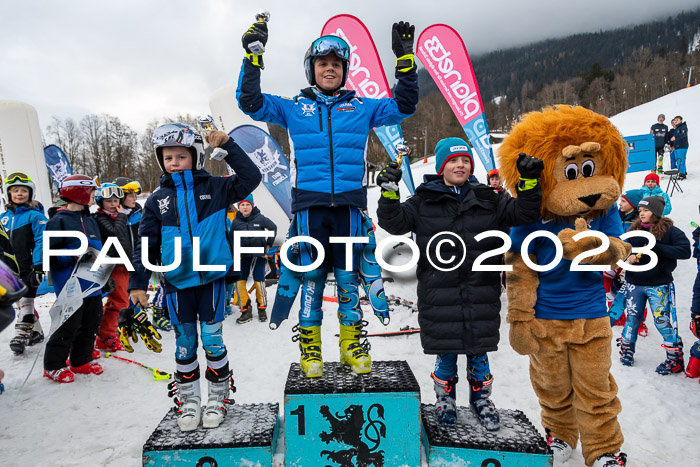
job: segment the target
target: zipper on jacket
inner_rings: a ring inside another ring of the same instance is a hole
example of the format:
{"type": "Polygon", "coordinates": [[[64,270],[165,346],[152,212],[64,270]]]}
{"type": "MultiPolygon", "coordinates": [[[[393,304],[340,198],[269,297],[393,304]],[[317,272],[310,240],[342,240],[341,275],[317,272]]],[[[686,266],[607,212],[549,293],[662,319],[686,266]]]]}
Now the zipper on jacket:
{"type": "Polygon", "coordinates": [[[319,118],[319,129],[322,134],[323,131],[321,109],[321,107],[317,102],[317,107],[319,118]]]}
{"type": "Polygon", "coordinates": [[[330,152],[330,158],[331,180],[331,207],[335,207],[334,198],[334,169],[333,142],[332,137],[331,114],[331,107],[326,106],[328,114],[328,129],[330,152]]]}
{"type": "MultiPolygon", "coordinates": [[[[184,192],[184,196],[186,212],[187,221],[189,233],[191,244],[193,244],[193,237],[191,225],[190,216],[188,205],[188,199],[186,183],[184,174],[180,173],[182,179],[184,192]]],[[[200,285],[203,285],[203,281],[202,272],[198,270],[198,274],[200,279],[200,285]]],[[[178,222],[179,224],[179,219],[178,222]]]]}

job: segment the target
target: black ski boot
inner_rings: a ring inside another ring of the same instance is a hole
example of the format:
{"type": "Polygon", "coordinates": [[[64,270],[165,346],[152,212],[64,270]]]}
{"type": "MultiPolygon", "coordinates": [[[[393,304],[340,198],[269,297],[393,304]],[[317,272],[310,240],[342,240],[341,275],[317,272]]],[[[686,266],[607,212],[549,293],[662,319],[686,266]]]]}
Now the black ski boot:
{"type": "Polygon", "coordinates": [[[239,324],[243,324],[252,321],[252,308],[250,300],[247,305],[241,309],[241,315],[235,320],[239,324]]]}
{"type": "MultiPolygon", "coordinates": [[[[20,355],[24,353],[26,346],[30,345],[30,340],[32,335],[32,331],[34,327],[34,316],[31,314],[27,314],[22,319],[22,321],[15,324],[15,336],[11,339],[9,344],[11,349],[15,355],[20,355]]],[[[42,341],[43,339],[43,333],[42,335],[42,341]]]]}
{"type": "Polygon", "coordinates": [[[436,395],[436,401],[435,406],[437,418],[440,423],[443,427],[451,428],[455,426],[457,416],[456,405],[456,390],[455,386],[458,381],[458,377],[454,377],[447,381],[441,380],[431,373],[431,377],[434,381],[434,387],[436,395]]]}
{"type": "Polygon", "coordinates": [[[634,355],[635,351],[636,343],[627,341],[621,338],[618,338],[617,343],[618,347],[620,347],[620,360],[623,365],[628,366],[632,366],[634,363],[634,355]]]}
{"type": "Polygon", "coordinates": [[[671,347],[662,345],[666,350],[667,359],[654,370],[661,375],[666,375],[684,372],[685,367],[684,362],[683,344],[679,336],[677,347],[671,347]]]}
{"type": "Polygon", "coordinates": [[[480,422],[487,431],[498,431],[500,428],[500,418],[498,411],[493,403],[490,399],[493,377],[489,380],[484,382],[480,381],[469,380],[470,390],[470,404],[474,412],[477,416],[480,422]]]}

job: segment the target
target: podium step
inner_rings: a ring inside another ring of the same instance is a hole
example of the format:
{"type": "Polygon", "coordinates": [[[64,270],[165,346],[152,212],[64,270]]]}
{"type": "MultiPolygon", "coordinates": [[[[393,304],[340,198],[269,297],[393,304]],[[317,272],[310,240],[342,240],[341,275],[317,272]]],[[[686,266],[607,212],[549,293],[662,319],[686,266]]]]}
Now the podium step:
{"type": "Polygon", "coordinates": [[[350,369],[336,362],[324,362],[323,376],[319,378],[305,378],[298,364],[291,364],[285,388],[284,408],[285,418],[285,466],[312,467],[362,465],[386,466],[401,465],[420,466],[420,396],[419,385],[406,361],[374,361],[371,374],[361,375],[353,374],[350,369]]]}
{"type": "Polygon", "coordinates": [[[195,431],[181,432],[178,426],[175,412],[170,410],[155,429],[143,447],[143,466],[170,466],[175,464],[248,466],[255,465],[270,465],[275,449],[279,428],[278,424],[279,404],[274,404],[235,404],[230,407],[222,424],[216,429],[205,429],[200,425],[195,431]]]}
{"type": "Polygon", "coordinates": [[[437,420],[434,405],[421,404],[421,412],[423,423],[422,442],[429,459],[429,465],[480,466],[496,467],[507,466],[550,467],[552,463],[552,455],[546,441],[521,411],[499,409],[501,427],[499,431],[489,432],[480,423],[470,407],[458,407],[456,427],[452,428],[442,427],[437,420]]]}

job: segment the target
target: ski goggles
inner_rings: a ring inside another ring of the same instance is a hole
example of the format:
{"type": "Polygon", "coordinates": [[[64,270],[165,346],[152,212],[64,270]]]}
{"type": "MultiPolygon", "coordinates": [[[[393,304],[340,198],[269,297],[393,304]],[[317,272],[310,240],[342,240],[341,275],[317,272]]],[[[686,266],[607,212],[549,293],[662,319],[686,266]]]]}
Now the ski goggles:
{"type": "Polygon", "coordinates": [[[311,48],[311,55],[315,57],[326,56],[332,53],[342,60],[349,61],[350,57],[350,48],[346,41],[336,36],[323,36],[314,41],[311,48]]]}
{"type": "Polygon", "coordinates": [[[5,182],[6,185],[14,182],[19,181],[23,183],[28,183],[32,182],[32,181],[29,176],[24,173],[20,172],[14,172],[12,173],[6,177],[5,182]]]}
{"type": "Polygon", "coordinates": [[[123,193],[133,193],[140,194],[142,190],[142,188],[139,182],[137,181],[132,181],[122,186],[123,193]]]}
{"type": "Polygon", "coordinates": [[[160,147],[179,146],[192,147],[197,141],[198,135],[201,142],[201,137],[193,130],[189,127],[181,124],[172,123],[174,124],[166,124],[156,128],[153,134],[152,141],[153,145],[157,148],[160,147]]]}
{"type": "Polygon", "coordinates": [[[121,187],[115,186],[100,187],[100,197],[107,199],[115,197],[120,199],[124,199],[124,192],[121,187]]]}
{"type": "Polygon", "coordinates": [[[0,306],[5,306],[10,305],[23,296],[27,292],[27,287],[13,271],[6,265],[2,262],[0,262],[0,306]]]}
{"type": "Polygon", "coordinates": [[[76,186],[79,187],[89,187],[98,188],[97,183],[93,180],[82,180],[64,180],[61,184],[61,188],[76,186]]]}

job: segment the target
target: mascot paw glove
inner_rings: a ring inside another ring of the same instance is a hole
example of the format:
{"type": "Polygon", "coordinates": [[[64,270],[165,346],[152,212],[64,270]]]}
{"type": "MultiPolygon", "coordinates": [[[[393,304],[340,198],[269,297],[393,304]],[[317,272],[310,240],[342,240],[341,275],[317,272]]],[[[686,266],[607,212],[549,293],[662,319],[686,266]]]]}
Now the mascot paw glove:
{"type": "Polygon", "coordinates": [[[544,326],[538,320],[534,318],[528,321],[516,321],[510,323],[510,332],[509,336],[511,347],[518,353],[522,355],[530,355],[536,353],[539,349],[539,344],[538,340],[544,337],[546,333],[544,326]]]}
{"type": "MultiPolygon", "coordinates": [[[[599,238],[592,236],[581,238],[576,241],[572,238],[576,235],[582,232],[588,231],[587,224],[584,218],[578,218],[575,222],[575,229],[564,229],[558,233],[557,237],[558,237],[562,244],[563,250],[563,258],[567,260],[572,260],[577,256],[600,246],[602,242],[599,238]]],[[[586,259],[591,259],[585,257],[582,263],[586,263],[586,259]]]]}

